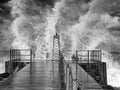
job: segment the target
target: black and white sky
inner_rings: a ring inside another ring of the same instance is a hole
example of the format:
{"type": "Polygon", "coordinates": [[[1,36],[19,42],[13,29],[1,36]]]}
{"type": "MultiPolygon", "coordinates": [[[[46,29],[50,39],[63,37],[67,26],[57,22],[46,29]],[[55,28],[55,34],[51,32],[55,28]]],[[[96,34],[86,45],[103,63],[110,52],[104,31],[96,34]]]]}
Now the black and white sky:
{"type": "MultiPolygon", "coordinates": [[[[9,14],[11,8],[8,6],[8,2],[11,0],[0,0],[0,14],[5,14],[3,15],[9,14]]],[[[45,7],[45,5],[49,5],[53,6],[54,2],[53,4],[54,0],[32,0],[36,2],[41,2],[43,6],[44,5],[45,7]]]]}

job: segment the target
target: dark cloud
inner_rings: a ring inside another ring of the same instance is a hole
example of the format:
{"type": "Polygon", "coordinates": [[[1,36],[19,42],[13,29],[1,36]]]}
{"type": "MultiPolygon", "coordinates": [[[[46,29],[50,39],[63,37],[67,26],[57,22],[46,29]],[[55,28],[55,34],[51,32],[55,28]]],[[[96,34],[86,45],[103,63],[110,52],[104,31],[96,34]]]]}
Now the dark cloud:
{"type": "Polygon", "coordinates": [[[56,0],[35,0],[33,1],[40,2],[44,5],[53,5],[53,2],[56,0]]]}
{"type": "Polygon", "coordinates": [[[0,3],[6,3],[11,0],[0,0],[0,3]]]}
{"type": "Polygon", "coordinates": [[[89,2],[92,0],[83,0],[88,3],[89,2]]]}
{"type": "Polygon", "coordinates": [[[4,4],[0,4],[0,17],[10,18],[10,7],[4,4]]]}

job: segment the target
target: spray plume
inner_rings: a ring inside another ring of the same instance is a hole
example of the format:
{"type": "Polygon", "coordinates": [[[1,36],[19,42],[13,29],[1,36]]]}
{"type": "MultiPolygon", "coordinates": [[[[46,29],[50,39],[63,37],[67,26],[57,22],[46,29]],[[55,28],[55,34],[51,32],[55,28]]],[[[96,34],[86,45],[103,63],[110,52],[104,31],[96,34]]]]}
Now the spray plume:
{"type": "MultiPolygon", "coordinates": [[[[102,50],[106,53],[103,57],[103,61],[106,61],[108,65],[108,82],[110,85],[119,86],[120,84],[112,81],[118,80],[118,82],[120,82],[120,75],[118,70],[120,65],[116,61],[116,67],[114,67],[113,60],[112,61],[113,56],[109,52],[116,49],[117,50],[119,49],[120,43],[119,44],[120,39],[119,35],[116,36],[116,31],[119,27],[120,23],[119,21],[119,17],[114,15],[112,11],[117,11],[118,14],[120,12],[114,8],[119,6],[119,0],[68,0],[64,0],[56,1],[53,8],[47,5],[43,7],[40,1],[38,0],[11,0],[8,4],[12,7],[11,15],[12,15],[14,20],[13,21],[11,25],[12,29],[11,31],[15,38],[11,45],[14,48],[24,49],[28,49],[32,48],[36,57],[37,58],[42,59],[40,60],[45,59],[45,55],[47,52],[51,53],[52,51],[53,40],[53,36],[56,32],[59,33],[61,41],[61,50],[66,58],[70,58],[71,54],[75,52],[73,51],[77,49],[85,49],[83,50],[91,49],[100,49],[102,50]],[[115,75],[114,76],[112,71],[114,71],[115,75]],[[112,12],[112,17],[111,15],[112,12]]],[[[117,35],[118,33],[120,33],[118,29],[117,35]]]]}

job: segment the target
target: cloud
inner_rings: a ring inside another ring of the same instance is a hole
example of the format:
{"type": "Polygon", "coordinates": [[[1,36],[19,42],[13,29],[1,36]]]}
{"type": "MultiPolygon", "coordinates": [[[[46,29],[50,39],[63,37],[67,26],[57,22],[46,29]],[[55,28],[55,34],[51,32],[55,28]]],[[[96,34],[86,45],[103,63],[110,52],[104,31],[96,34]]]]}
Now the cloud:
{"type": "Polygon", "coordinates": [[[91,4],[89,5],[91,6],[90,10],[91,12],[102,13],[108,13],[114,16],[115,16],[119,13],[120,13],[119,9],[120,11],[120,5],[119,7],[120,1],[120,0],[93,0],[91,4]]]}

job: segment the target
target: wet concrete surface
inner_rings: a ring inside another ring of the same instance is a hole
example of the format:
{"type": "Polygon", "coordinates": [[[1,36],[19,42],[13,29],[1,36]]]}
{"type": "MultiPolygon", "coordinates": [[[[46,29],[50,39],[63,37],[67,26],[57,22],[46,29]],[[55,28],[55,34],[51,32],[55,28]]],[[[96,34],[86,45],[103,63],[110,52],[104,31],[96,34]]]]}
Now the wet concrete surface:
{"type": "Polygon", "coordinates": [[[41,61],[39,62],[33,62],[30,66],[30,64],[25,67],[14,75],[10,80],[4,83],[2,84],[4,85],[0,86],[0,90],[59,90],[59,77],[58,66],[58,62],[46,61],[41,61]]]}

